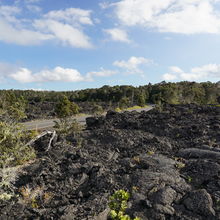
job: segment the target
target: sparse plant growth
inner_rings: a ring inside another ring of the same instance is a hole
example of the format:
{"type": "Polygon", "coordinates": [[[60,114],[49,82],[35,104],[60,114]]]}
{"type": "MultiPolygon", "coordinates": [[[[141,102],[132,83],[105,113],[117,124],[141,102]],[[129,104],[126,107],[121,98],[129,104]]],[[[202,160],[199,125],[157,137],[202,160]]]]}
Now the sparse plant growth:
{"type": "Polygon", "coordinates": [[[26,142],[28,137],[27,134],[22,127],[21,127],[16,123],[12,123],[0,122],[0,167],[2,167],[10,157],[10,164],[9,162],[8,166],[16,165],[19,165],[24,163],[35,158],[35,154],[34,149],[29,146],[26,145],[25,140],[26,142]]]}
{"type": "Polygon", "coordinates": [[[121,112],[122,110],[118,107],[116,108],[115,109],[116,112],[121,112]]]}
{"type": "Polygon", "coordinates": [[[94,115],[98,116],[102,114],[104,111],[102,107],[103,106],[97,105],[99,104],[94,104],[93,110],[92,110],[94,115]]]}
{"type": "MultiPolygon", "coordinates": [[[[37,130],[27,132],[17,121],[22,119],[13,119],[8,117],[7,107],[1,108],[0,127],[0,215],[2,219],[31,219],[108,219],[117,220],[160,219],[174,219],[180,216],[185,219],[219,219],[220,214],[219,201],[220,196],[218,182],[220,182],[219,121],[219,108],[216,104],[206,105],[198,105],[194,104],[180,105],[175,103],[194,100],[205,103],[203,99],[205,84],[190,84],[191,88],[186,91],[184,90],[189,84],[163,84],[149,85],[143,89],[128,86],[120,87],[105,87],[100,89],[58,93],[53,92],[33,93],[37,96],[32,98],[33,92],[28,93],[28,105],[36,106],[51,103],[51,110],[59,103],[55,117],[59,116],[60,120],[56,120],[55,131],[45,131],[39,134],[37,130]],[[106,116],[92,117],[86,120],[86,126],[82,126],[74,120],[74,114],[70,107],[72,102],[76,103],[87,108],[89,102],[91,112],[100,109],[106,110],[110,105],[114,110],[125,96],[128,106],[119,114],[113,111],[108,111],[106,116]],[[138,108],[138,98],[142,93],[145,98],[146,103],[155,101],[164,106],[162,110],[155,108],[149,111],[128,112],[124,110],[138,108]],[[128,191],[118,190],[109,198],[110,193],[125,187],[128,191]],[[61,95],[67,96],[60,99],[61,95]],[[167,101],[174,104],[168,105],[167,101]],[[185,94],[180,96],[179,92],[185,94]],[[190,96],[191,91],[194,97],[190,96]]],[[[216,96],[211,93],[207,96],[210,102],[216,102],[216,96]]],[[[16,98],[23,92],[19,91],[14,93],[16,98]]],[[[213,88],[211,83],[209,89],[213,88]]]]}
{"type": "MultiPolygon", "coordinates": [[[[111,197],[110,195],[109,202],[109,208],[111,209],[109,214],[112,220],[132,220],[131,216],[125,214],[125,210],[127,209],[127,203],[130,197],[129,193],[124,190],[117,190],[111,197]]],[[[136,217],[133,220],[142,220],[140,218],[136,217]]]]}
{"type": "Polygon", "coordinates": [[[29,186],[23,187],[20,189],[19,190],[21,196],[20,197],[20,202],[27,205],[31,206],[33,208],[38,208],[42,206],[42,204],[47,203],[52,199],[53,195],[51,192],[47,192],[43,189],[44,188],[39,186],[32,189],[29,186]]]}
{"type": "Polygon", "coordinates": [[[2,168],[0,168],[0,200],[9,200],[15,196],[14,187],[14,185],[13,185],[16,180],[17,175],[18,167],[8,167],[8,164],[10,164],[10,158],[8,158],[5,162],[2,168]]]}
{"type": "Polygon", "coordinates": [[[67,135],[73,133],[80,133],[82,131],[83,127],[82,125],[77,122],[74,118],[63,118],[58,121],[54,121],[55,123],[54,128],[56,129],[57,133],[63,135],[67,135]]]}
{"type": "Polygon", "coordinates": [[[176,168],[181,169],[185,167],[185,164],[181,162],[177,162],[175,165],[176,168]]]}
{"type": "Polygon", "coordinates": [[[189,184],[190,183],[192,182],[192,177],[191,176],[187,176],[187,180],[189,184]]]}
{"type": "Polygon", "coordinates": [[[56,131],[59,136],[64,137],[64,141],[65,140],[68,142],[66,143],[72,144],[73,141],[76,148],[80,148],[82,145],[83,140],[81,137],[81,132],[83,128],[84,127],[75,120],[76,119],[70,118],[63,118],[58,121],[60,122],[55,121],[55,123],[54,127],[56,131]]]}
{"type": "Polygon", "coordinates": [[[150,155],[154,155],[156,153],[153,151],[148,151],[147,154],[150,155]]]}

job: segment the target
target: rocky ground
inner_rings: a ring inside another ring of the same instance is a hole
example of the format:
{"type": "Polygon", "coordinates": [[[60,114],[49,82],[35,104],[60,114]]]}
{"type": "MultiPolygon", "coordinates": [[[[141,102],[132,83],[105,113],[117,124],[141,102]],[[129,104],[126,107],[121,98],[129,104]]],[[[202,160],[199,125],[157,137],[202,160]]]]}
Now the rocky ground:
{"type": "Polygon", "coordinates": [[[183,220],[220,219],[220,107],[185,105],[170,106],[164,106],[163,112],[154,109],[148,112],[132,112],[118,113],[109,111],[105,117],[87,118],[87,127],[82,133],[80,138],[73,135],[66,136],[66,141],[62,138],[55,139],[51,148],[47,149],[49,137],[36,141],[33,145],[39,154],[37,160],[23,168],[14,184],[14,190],[18,196],[8,201],[0,201],[0,219],[4,220],[11,219],[21,220],[25,219],[100,220],[107,220],[109,197],[115,190],[122,189],[129,191],[131,195],[127,212],[131,217],[137,216],[144,220],[183,220]]]}

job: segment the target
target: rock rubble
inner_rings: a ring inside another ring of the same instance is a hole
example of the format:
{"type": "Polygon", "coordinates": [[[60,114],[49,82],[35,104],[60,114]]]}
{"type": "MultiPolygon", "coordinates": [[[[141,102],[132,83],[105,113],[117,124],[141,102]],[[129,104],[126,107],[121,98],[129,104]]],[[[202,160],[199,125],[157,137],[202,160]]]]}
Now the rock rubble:
{"type": "MultiPolygon", "coordinates": [[[[108,198],[115,190],[124,189],[130,192],[131,196],[127,213],[132,217],[137,216],[144,220],[216,220],[220,218],[220,108],[212,106],[180,105],[166,105],[162,112],[155,109],[148,112],[130,112],[120,113],[109,111],[105,117],[87,118],[87,127],[82,133],[83,142],[81,147],[76,147],[75,142],[71,144],[59,140],[46,152],[42,152],[43,146],[39,147],[40,154],[35,162],[25,167],[15,183],[16,193],[21,196],[15,198],[11,201],[0,201],[0,219],[4,220],[11,219],[26,219],[99,220],[106,220],[109,211],[108,206],[108,198]],[[22,194],[20,190],[28,187],[33,190],[40,189],[34,201],[26,199],[27,201],[21,201],[22,194]]],[[[45,140],[36,144],[43,144],[45,140]]]]}

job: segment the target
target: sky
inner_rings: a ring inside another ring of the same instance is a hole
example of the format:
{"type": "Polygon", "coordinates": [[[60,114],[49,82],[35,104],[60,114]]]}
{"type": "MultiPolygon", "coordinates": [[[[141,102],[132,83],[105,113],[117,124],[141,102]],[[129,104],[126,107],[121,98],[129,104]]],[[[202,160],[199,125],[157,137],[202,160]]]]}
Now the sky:
{"type": "Polygon", "coordinates": [[[164,81],[169,82],[190,81],[203,82],[208,81],[215,82],[220,81],[220,0],[0,0],[0,89],[22,89],[66,91],[100,87],[104,85],[130,85],[137,86],[164,81]]]}

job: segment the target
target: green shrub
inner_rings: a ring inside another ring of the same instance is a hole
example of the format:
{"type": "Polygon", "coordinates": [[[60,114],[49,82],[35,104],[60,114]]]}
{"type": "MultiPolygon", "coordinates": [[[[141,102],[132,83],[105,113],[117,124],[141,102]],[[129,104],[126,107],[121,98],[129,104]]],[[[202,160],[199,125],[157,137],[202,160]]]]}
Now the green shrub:
{"type": "Polygon", "coordinates": [[[58,134],[62,135],[66,135],[74,133],[80,133],[83,127],[75,120],[77,119],[71,118],[63,118],[58,121],[54,121],[55,124],[54,127],[56,130],[58,134]]]}
{"type": "Polygon", "coordinates": [[[95,104],[94,105],[92,110],[94,115],[98,116],[102,114],[104,111],[101,105],[95,104]]]}
{"type": "MultiPolygon", "coordinates": [[[[111,209],[109,214],[112,220],[131,220],[133,219],[129,216],[125,214],[125,211],[127,207],[127,202],[130,196],[129,193],[123,190],[118,190],[111,196],[110,196],[109,200],[109,205],[110,209],[111,209]]],[[[132,220],[140,220],[140,218],[136,217],[132,220]]]]}
{"type": "Polygon", "coordinates": [[[29,146],[26,145],[25,142],[28,139],[27,134],[17,123],[10,122],[5,122],[1,121],[0,124],[0,167],[4,167],[2,166],[6,164],[6,160],[11,162],[7,162],[8,166],[12,166],[19,165],[25,163],[25,162],[35,158],[35,153],[33,148],[29,146]]]}
{"type": "Polygon", "coordinates": [[[66,95],[62,96],[60,100],[57,104],[55,110],[56,115],[60,118],[63,118],[78,114],[79,112],[79,107],[76,103],[70,102],[66,95]]]}

